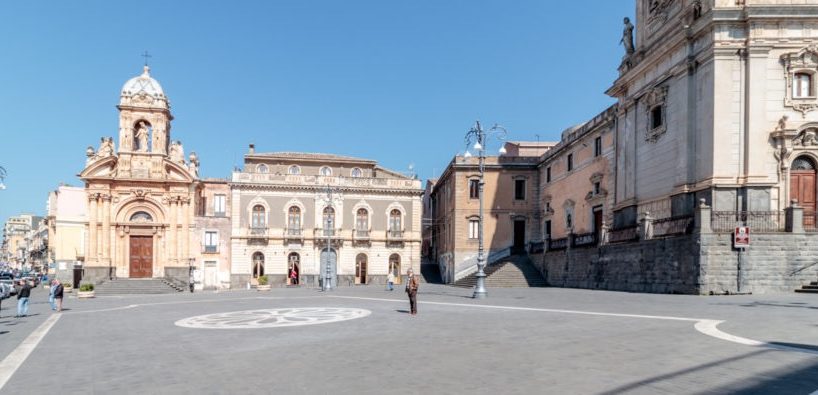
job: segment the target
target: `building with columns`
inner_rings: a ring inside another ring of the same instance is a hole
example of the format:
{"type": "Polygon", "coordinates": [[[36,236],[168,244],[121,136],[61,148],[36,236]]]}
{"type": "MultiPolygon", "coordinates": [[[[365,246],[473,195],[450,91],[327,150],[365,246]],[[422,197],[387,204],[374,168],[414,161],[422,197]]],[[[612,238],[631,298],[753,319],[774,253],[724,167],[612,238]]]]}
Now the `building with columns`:
{"type": "Polygon", "coordinates": [[[170,277],[187,280],[192,257],[191,247],[200,243],[193,241],[194,209],[198,175],[198,160],[195,153],[185,158],[182,142],[171,140],[171,120],[170,103],[158,81],[151,77],[149,68],[145,66],[143,73],[127,81],[120,91],[118,136],[115,143],[114,137],[102,137],[98,149],[88,147],[86,165],[79,176],[85,184],[88,226],[84,262],[85,279],[92,280],[112,277],[133,278],[170,277]]]}
{"type": "Polygon", "coordinates": [[[230,185],[232,226],[230,238],[233,286],[244,286],[248,283],[255,284],[259,276],[266,275],[274,286],[293,284],[319,285],[329,274],[331,285],[384,284],[388,273],[393,272],[398,279],[411,267],[419,274],[421,254],[422,189],[420,180],[381,167],[375,161],[336,155],[286,152],[257,153],[252,144],[245,156],[243,169],[234,171],[230,185]]]}

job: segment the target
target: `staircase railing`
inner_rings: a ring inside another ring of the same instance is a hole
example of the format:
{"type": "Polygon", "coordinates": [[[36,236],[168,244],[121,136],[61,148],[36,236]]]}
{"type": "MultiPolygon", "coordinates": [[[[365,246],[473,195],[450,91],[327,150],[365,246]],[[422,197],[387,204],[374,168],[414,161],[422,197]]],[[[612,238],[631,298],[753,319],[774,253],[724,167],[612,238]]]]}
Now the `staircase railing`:
{"type": "MultiPolygon", "coordinates": [[[[459,280],[472,274],[477,272],[477,258],[476,256],[466,261],[467,262],[471,263],[466,267],[454,273],[453,283],[459,280]]],[[[508,248],[497,250],[488,254],[486,262],[487,262],[487,267],[511,255],[511,247],[508,248]]]]}

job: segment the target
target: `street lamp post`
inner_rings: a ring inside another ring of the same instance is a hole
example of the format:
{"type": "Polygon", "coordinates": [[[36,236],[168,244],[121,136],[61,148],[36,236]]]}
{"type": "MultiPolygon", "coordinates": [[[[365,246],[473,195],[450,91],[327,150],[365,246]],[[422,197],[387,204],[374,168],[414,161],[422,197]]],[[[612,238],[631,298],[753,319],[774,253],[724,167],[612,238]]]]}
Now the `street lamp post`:
{"type": "MultiPolygon", "coordinates": [[[[500,141],[504,140],[507,134],[506,129],[496,124],[487,131],[482,128],[480,122],[476,121],[475,126],[466,134],[465,138],[467,149],[464,155],[467,158],[472,155],[468,152],[468,146],[474,141],[473,148],[478,152],[479,174],[478,190],[479,204],[478,250],[477,264],[478,270],[476,275],[477,283],[472,298],[479,299],[487,298],[487,292],[485,286],[485,279],[486,275],[484,269],[486,265],[486,258],[484,250],[484,235],[483,237],[484,221],[483,203],[484,195],[484,174],[485,152],[487,144],[487,138],[491,136],[500,141]]],[[[501,147],[499,152],[504,155],[505,151],[505,147],[501,147]]]]}
{"type": "MultiPolygon", "coordinates": [[[[326,237],[326,249],[325,272],[325,277],[322,286],[322,291],[328,291],[332,289],[331,278],[332,278],[330,261],[331,253],[331,238],[334,232],[333,228],[334,226],[333,220],[328,211],[324,230],[326,237]]],[[[334,190],[328,183],[326,187],[327,201],[327,207],[334,210],[332,201],[334,190]]]]}

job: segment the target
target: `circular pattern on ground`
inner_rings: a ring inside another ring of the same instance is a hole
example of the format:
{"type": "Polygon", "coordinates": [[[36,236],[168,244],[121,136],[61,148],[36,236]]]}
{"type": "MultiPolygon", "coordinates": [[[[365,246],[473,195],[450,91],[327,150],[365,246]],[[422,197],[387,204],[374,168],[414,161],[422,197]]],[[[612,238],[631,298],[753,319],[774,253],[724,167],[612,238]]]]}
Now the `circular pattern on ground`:
{"type": "Polygon", "coordinates": [[[260,309],[202,315],[187,318],[176,321],[175,325],[188,328],[207,329],[253,329],[300,326],[307,325],[326,324],[366,317],[372,313],[368,310],[353,308],[305,307],[295,308],[260,309]]]}

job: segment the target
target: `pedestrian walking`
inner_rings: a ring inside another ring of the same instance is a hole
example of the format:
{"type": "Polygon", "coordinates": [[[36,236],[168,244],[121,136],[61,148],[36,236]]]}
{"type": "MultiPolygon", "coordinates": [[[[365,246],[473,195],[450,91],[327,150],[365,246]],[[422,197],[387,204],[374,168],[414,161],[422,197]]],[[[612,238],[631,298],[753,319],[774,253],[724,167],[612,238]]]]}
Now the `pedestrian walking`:
{"type": "Polygon", "coordinates": [[[62,311],[63,299],[64,287],[60,281],[59,280],[55,280],[53,281],[57,284],[56,285],[52,287],[56,290],[54,290],[54,296],[56,303],[56,309],[57,313],[62,311]]]}
{"type": "Polygon", "coordinates": [[[416,276],[414,275],[413,270],[409,267],[407,274],[406,291],[409,297],[410,305],[410,311],[411,315],[417,315],[417,302],[418,280],[416,276]]]}
{"type": "Polygon", "coordinates": [[[51,308],[54,312],[56,309],[55,295],[56,285],[56,280],[52,280],[49,291],[49,303],[51,307],[51,308]]]}
{"type": "Polygon", "coordinates": [[[290,284],[293,285],[297,285],[298,283],[298,275],[295,268],[296,267],[292,267],[290,271],[290,276],[289,274],[290,280],[290,284]]]}
{"type": "Polygon", "coordinates": [[[395,277],[392,271],[389,271],[387,278],[387,290],[389,291],[393,291],[394,289],[393,284],[394,286],[395,277]]]}
{"type": "Polygon", "coordinates": [[[17,315],[16,317],[26,317],[28,312],[28,308],[30,293],[30,287],[27,281],[21,279],[20,283],[21,287],[17,295],[18,302],[17,315]]]}

